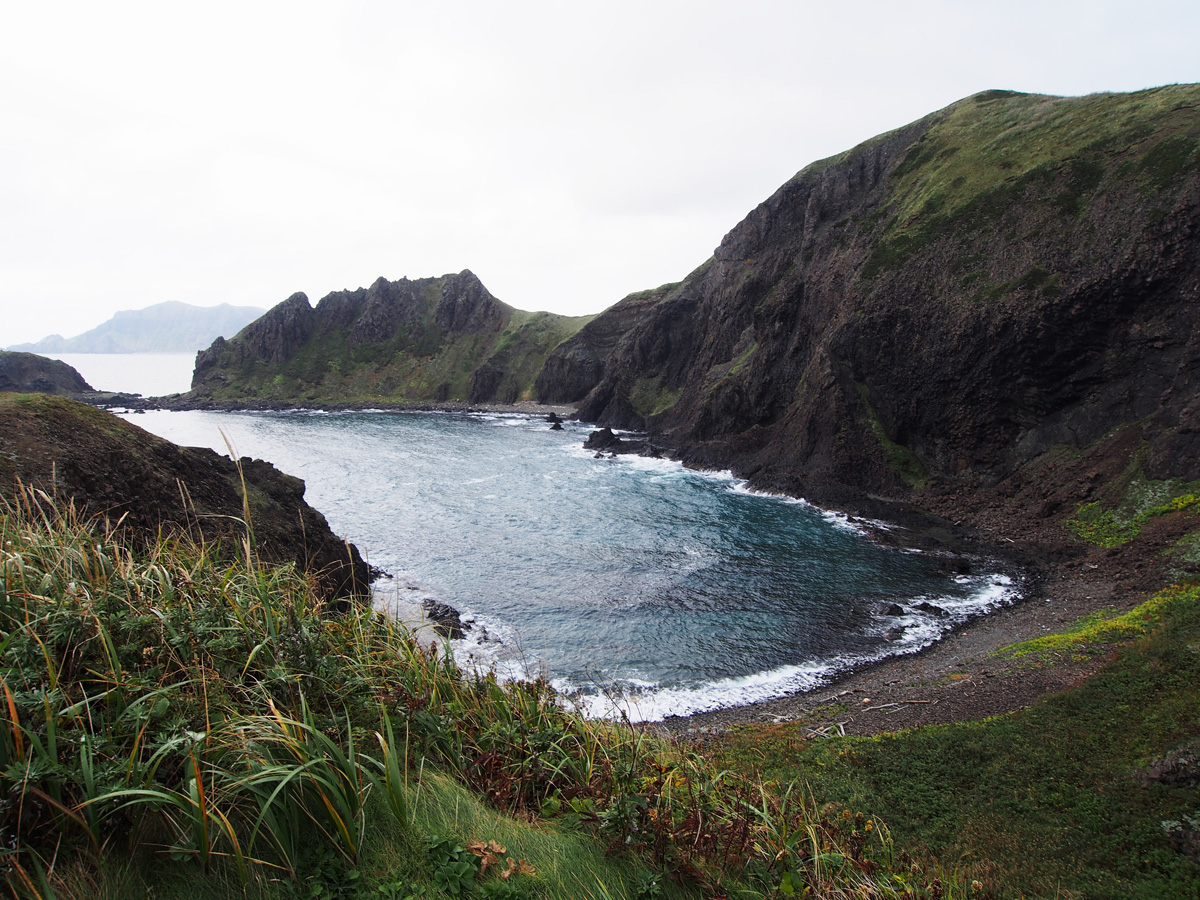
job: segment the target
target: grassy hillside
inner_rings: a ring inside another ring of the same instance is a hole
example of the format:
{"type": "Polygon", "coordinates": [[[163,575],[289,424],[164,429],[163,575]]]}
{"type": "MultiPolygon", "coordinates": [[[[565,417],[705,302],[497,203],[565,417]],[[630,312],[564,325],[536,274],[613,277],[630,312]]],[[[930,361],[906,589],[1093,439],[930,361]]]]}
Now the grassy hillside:
{"type": "MultiPolygon", "coordinates": [[[[789,780],[802,772],[815,796],[851,808],[869,808],[888,823],[896,843],[914,854],[930,853],[964,882],[980,882],[980,892],[997,897],[1176,898],[1200,896],[1200,804],[1198,797],[1200,729],[1200,586],[1173,587],[1108,631],[1091,630],[1097,646],[1110,653],[1115,635],[1126,641],[1113,663],[1080,687],[1010,715],[983,721],[931,727],[872,738],[809,739],[802,724],[744,730],[728,739],[717,756],[723,764],[755,771],[764,779],[789,780]]],[[[1060,639],[1061,652],[1089,653],[1088,623],[1082,623],[1074,640],[1060,639]]]]}
{"type": "MultiPolygon", "coordinates": [[[[1052,231],[1078,216],[1089,202],[1108,193],[1140,190],[1150,202],[1156,193],[1200,171],[1200,121],[1195,114],[1196,85],[1176,85],[1126,95],[1100,94],[1076,99],[998,91],[983,92],[956,104],[919,140],[892,175],[891,197],[879,214],[888,222],[883,238],[862,271],[864,279],[901,264],[936,239],[969,233],[997,219],[1003,226],[1007,212],[1047,197],[1054,217],[1031,223],[1016,215],[1007,218],[1012,227],[1023,226],[1021,233],[1001,234],[1002,241],[1053,242],[1052,231]]],[[[1057,273],[1030,270],[1023,283],[1010,286],[1053,291],[1057,273]]],[[[959,261],[961,281],[967,288],[980,277],[968,258],[959,261]]]]}
{"type": "Polygon", "coordinates": [[[933,875],[893,871],[886,829],[824,810],[798,792],[777,792],[718,770],[695,751],[621,725],[585,721],[565,708],[544,681],[500,686],[491,675],[471,676],[382,616],[358,608],[335,615],[292,566],[266,567],[247,546],[245,558],[228,563],[182,534],[167,535],[149,548],[134,547],[35,491],[0,507],[3,590],[0,596],[0,867],[12,897],[340,897],[643,898],[789,895],[809,884],[815,896],[901,896],[896,884],[929,888],[933,875]]]}

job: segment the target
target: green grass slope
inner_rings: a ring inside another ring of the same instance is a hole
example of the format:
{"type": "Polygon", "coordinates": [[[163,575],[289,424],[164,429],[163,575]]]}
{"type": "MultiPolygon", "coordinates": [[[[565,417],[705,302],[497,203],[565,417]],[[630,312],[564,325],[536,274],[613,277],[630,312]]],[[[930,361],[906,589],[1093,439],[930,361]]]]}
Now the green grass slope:
{"type": "Polygon", "coordinates": [[[893,872],[886,828],[823,810],[801,795],[765,789],[717,769],[696,752],[623,725],[582,720],[541,681],[501,686],[492,676],[461,673],[450,659],[368,609],[334,614],[292,566],[264,566],[248,546],[244,558],[228,562],[181,533],[166,534],[151,547],[128,546],[117,535],[33,490],[0,506],[0,868],[8,896],[20,898],[456,898],[631,898],[787,896],[799,891],[822,897],[903,896],[896,884],[930,887],[936,875],[893,872]]]}
{"type": "MultiPolygon", "coordinates": [[[[977,94],[948,108],[912,149],[892,176],[889,201],[880,213],[888,225],[861,275],[868,279],[904,263],[934,241],[1004,223],[1007,213],[1034,203],[1045,203],[1058,216],[1033,222],[1009,215],[1010,222],[1025,226],[1022,234],[997,234],[1003,241],[1054,242],[1052,231],[1079,217],[1089,203],[1108,194],[1138,191],[1151,203],[1157,192],[1200,172],[1200,120],[1196,115],[1200,89],[1195,85],[1175,85],[1129,94],[1099,94],[1074,99],[994,90],[977,94]]],[[[1056,273],[1030,270],[1021,282],[1007,287],[1053,291],[1056,273]]],[[[959,260],[960,277],[969,286],[974,271],[967,259],[959,260]]]]}
{"type": "Polygon", "coordinates": [[[796,740],[796,729],[741,733],[726,746],[733,765],[753,765],[763,777],[788,780],[802,773],[815,795],[852,808],[869,808],[890,824],[895,842],[916,854],[930,853],[964,882],[979,881],[981,894],[1000,897],[1176,898],[1200,896],[1200,800],[1196,792],[1200,707],[1200,587],[1168,589],[1140,614],[1142,635],[1127,645],[1114,663],[1074,691],[1046,699],[1027,710],[986,721],[931,727],[874,738],[840,738],[814,743],[796,740]],[[1180,780],[1153,780],[1148,774],[1174,757],[1180,780]]]}

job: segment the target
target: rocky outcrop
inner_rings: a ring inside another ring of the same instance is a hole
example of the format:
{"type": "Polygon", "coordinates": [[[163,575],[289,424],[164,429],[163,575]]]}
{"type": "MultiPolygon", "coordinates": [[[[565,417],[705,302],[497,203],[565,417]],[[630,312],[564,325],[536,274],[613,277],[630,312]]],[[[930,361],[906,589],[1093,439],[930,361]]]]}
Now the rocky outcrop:
{"type": "Polygon", "coordinates": [[[533,397],[533,380],[549,353],[589,319],[518,311],[497,300],[471,271],[466,271],[437,278],[390,281],[380,277],[368,288],[330,293],[313,308],[303,293],[294,294],[229,340],[219,340],[198,355],[191,390],[182,405],[300,405],[370,401],[509,402],[533,397]]]}
{"type": "Polygon", "coordinates": [[[802,171],[730,231],[708,263],[679,284],[623,301],[566,342],[548,360],[538,385],[544,402],[580,402],[580,417],[603,425],[641,430],[691,464],[733,469],[761,486],[812,496],[844,488],[901,498],[931,480],[991,485],[1055,446],[1085,447],[1122,425],[1143,429],[1148,475],[1200,478],[1200,120],[1200,87],[1176,86],[1135,94],[1061,98],[988,91],[802,171]]]}
{"type": "Polygon", "coordinates": [[[0,400],[0,495],[13,497],[18,481],[68,503],[88,515],[103,517],[139,542],[153,541],[161,532],[182,531],[215,546],[225,557],[243,554],[243,540],[251,533],[258,557],[269,563],[294,563],[299,571],[310,573],[323,593],[331,598],[366,594],[371,573],[355,547],[332,533],[323,515],[304,501],[305,483],[261,460],[242,459],[237,463],[208,449],[179,447],[104,411],[73,401],[49,396],[13,396],[0,400]],[[249,532],[242,498],[243,480],[249,497],[249,532]]]}
{"type": "Polygon", "coordinates": [[[466,271],[447,278],[441,290],[434,317],[435,325],[451,334],[474,334],[498,331],[506,320],[508,311],[505,306],[495,299],[470,271],[466,271]]]}
{"type": "Polygon", "coordinates": [[[439,636],[453,640],[460,640],[464,638],[466,632],[471,627],[462,621],[460,612],[448,604],[426,598],[422,603],[424,615],[432,624],[433,629],[439,636]]]}
{"type": "Polygon", "coordinates": [[[650,310],[677,285],[671,284],[652,290],[631,294],[588,323],[573,336],[562,343],[548,359],[538,375],[536,384],[538,397],[549,402],[576,403],[583,400],[595,386],[604,381],[608,359],[613,357],[621,340],[641,323],[650,310]]]}
{"type": "Polygon", "coordinates": [[[0,351],[0,392],[33,393],[42,393],[63,396],[74,396],[95,393],[93,389],[73,367],[64,362],[27,352],[0,351]]]}

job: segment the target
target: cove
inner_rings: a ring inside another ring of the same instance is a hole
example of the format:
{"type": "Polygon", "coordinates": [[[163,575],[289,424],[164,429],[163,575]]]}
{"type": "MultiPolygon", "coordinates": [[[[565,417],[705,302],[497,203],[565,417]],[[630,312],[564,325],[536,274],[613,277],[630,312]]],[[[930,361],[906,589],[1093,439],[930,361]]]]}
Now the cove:
{"type": "Polygon", "coordinates": [[[178,443],[264,459],[307,482],[306,500],[324,513],[335,532],[356,543],[369,561],[392,575],[376,584],[378,605],[406,618],[425,598],[451,604],[473,625],[463,640],[453,642],[456,660],[509,677],[544,675],[592,716],[621,710],[633,720],[652,720],[756,701],[811,688],[847,669],[926,646],[957,623],[1015,601],[1018,589],[1006,575],[985,571],[953,576],[936,556],[879,546],[851,521],[796,500],[752,493],[728,474],[695,472],[670,461],[631,457],[597,459],[581,445],[590,428],[573,422],[554,432],[540,416],[494,413],[156,411],[134,417],[135,424],[178,443]]]}

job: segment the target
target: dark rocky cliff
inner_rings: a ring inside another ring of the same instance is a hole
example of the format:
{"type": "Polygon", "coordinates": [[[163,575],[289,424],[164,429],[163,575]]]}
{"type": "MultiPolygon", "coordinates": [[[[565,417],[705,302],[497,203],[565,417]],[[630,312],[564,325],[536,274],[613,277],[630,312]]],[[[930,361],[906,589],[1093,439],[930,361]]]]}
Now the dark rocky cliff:
{"type": "Polygon", "coordinates": [[[0,391],[23,393],[37,392],[63,396],[91,395],[94,391],[76,369],[64,362],[27,352],[0,351],[0,391]]]}
{"type": "Polygon", "coordinates": [[[333,534],[323,515],[304,501],[305,483],[261,460],[241,459],[240,466],[206,448],[179,447],[110,414],[75,401],[41,395],[10,395],[0,399],[0,497],[15,498],[18,482],[74,504],[84,514],[105,517],[137,542],[152,542],[162,533],[181,530],[218,547],[223,556],[242,555],[246,532],[242,494],[243,482],[247,491],[256,552],[267,563],[294,563],[299,571],[311,573],[323,594],[332,598],[366,594],[371,573],[355,547],[333,534]]]}
{"type": "Polygon", "coordinates": [[[1152,476],[1199,478],[1200,258],[1200,87],[1176,86],[1133,94],[1062,98],[988,91],[800,172],[730,232],[707,263],[679,284],[623,301],[566,342],[549,358],[538,383],[546,402],[581,402],[580,418],[616,427],[644,429],[690,464],[733,468],[758,484],[818,496],[846,487],[899,498],[931,480],[991,485],[1054,446],[1085,447],[1124,425],[1142,429],[1145,467],[1152,476]]]}
{"type": "Polygon", "coordinates": [[[392,281],[380,277],[369,288],[331,293],[312,308],[305,293],[294,294],[228,340],[219,339],[197,356],[192,389],[183,404],[252,405],[259,402],[294,405],[318,402],[389,401],[426,401],[509,402],[533,397],[533,380],[550,351],[589,319],[519,311],[497,300],[470,270],[437,278],[392,281]]]}

